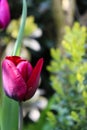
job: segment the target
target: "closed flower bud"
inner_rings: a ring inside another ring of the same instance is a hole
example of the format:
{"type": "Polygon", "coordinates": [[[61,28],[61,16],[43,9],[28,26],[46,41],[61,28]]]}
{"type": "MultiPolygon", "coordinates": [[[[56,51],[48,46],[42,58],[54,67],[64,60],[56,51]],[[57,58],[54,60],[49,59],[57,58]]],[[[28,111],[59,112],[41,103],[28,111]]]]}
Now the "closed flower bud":
{"type": "Polygon", "coordinates": [[[37,63],[35,67],[33,68],[31,64],[26,60],[22,59],[21,57],[15,56],[9,56],[5,58],[2,62],[2,71],[3,87],[5,92],[7,96],[15,100],[20,101],[24,101],[30,99],[35,93],[39,84],[40,74],[42,69],[43,63],[43,58],[40,58],[37,63]]]}
{"type": "Polygon", "coordinates": [[[6,28],[10,21],[10,11],[9,7],[8,2],[7,0],[0,0],[0,29],[2,29],[6,28]]]}

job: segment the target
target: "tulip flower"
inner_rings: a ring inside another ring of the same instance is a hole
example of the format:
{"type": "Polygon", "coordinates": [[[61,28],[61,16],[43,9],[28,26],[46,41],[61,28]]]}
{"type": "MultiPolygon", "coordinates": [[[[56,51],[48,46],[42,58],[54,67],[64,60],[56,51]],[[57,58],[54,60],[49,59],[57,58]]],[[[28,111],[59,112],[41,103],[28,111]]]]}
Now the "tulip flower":
{"type": "Polygon", "coordinates": [[[43,63],[43,58],[40,58],[37,63],[35,67],[33,68],[31,64],[31,63],[26,60],[25,60],[18,56],[7,56],[2,62],[2,73],[3,87],[5,92],[7,96],[15,100],[20,101],[24,101],[30,99],[35,93],[39,84],[40,74],[42,69],[43,63]]]}
{"type": "Polygon", "coordinates": [[[2,29],[6,28],[10,21],[10,12],[9,5],[7,0],[0,0],[0,29],[2,29]]]}

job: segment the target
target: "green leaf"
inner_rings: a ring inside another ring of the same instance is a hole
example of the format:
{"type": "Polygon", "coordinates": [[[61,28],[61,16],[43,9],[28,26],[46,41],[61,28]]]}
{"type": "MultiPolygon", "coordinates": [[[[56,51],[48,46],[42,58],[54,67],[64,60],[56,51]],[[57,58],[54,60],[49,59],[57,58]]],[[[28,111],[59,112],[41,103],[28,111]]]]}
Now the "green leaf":
{"type": "Polygon", "coordinates": [[[78,122],[80,120],[78,115],[79,114],[74,111],[72,111],[71,114],[72,119],[78,122]]]}
{"type": "Polygon", "coordinates": [[[18,128],[18,103],[10,99],[6,96],[3,94],[2,106],[1,117],[2,117],[1,120],[1,130],[17,130],[18,128]]]}

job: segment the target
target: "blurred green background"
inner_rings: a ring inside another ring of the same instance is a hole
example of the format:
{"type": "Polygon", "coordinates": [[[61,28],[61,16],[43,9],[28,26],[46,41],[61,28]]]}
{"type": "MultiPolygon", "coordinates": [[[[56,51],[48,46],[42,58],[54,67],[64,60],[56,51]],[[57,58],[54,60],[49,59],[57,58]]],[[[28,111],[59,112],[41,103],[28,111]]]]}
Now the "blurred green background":
{"type": "MultiPolygon", "coordinates": [[[[80,1],[82,0],[27,0],[27,16],[23,40],[23,45],[21,51],[21,56],[29,60],[34,66],[36,62],[40,57],[44,57],[44,65],[41,76],[41,80],[39,88],[34,97],[29,101],[23,103],[24,128],[24,130],[37,130],[35,129],[44,130],[87,130],[87,72],[87,27],[86,29],[87,21],[87,0],[80,1]]],[[[20,25],[20,21],[22,10],[22,0],[14,1],[16,0],[7,0],[9,1],[11,16],[11,21],[8,27],[4,30],[0,32],[0,60],[6,55],[10,55],[16,39],[20,25]]]]}

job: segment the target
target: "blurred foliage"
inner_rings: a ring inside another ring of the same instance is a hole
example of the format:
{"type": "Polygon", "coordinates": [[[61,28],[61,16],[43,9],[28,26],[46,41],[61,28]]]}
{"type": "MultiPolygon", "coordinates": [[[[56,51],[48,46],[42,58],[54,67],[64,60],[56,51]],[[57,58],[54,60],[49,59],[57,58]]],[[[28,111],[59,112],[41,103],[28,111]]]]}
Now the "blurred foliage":
{"type": "MultiPolygon", "coordinates": [[[[32,16],[28,16],[30,17],[27,17],[25,25],[24,34],[24,36],[29,36],[33,33],[36,28],[37,30],[37,26],[34,22],[34,17],[32,16]]],[[[18,20],[12,20],[9,25],[7,29],[7,33],[9,33],[13,38],[17,38],[18,33],[20,25],[20,19],[18,20]]]]}
{"type": "MultiPolygon", "coordinates": [[[[62,47],[57,49],[53,49],[52,47],[51,52],[52,60],[50,64],[47,68],[51,73],[50,79],[52,84],[52,88],[55,90],[55,94],[54,95],[55,101],[52,105],[50,109],[50,111],[56,111],[56,115],[55,115],[57,123],[57,126],[53,125],[59,130],[82,130],[86,130],[87,128],[86,122],[87,118],[87,63],[86,44],[86,37],[87,39],[86,27],[82,26],[82,27],[78,24],[80,23],[75,23],[72,28],[68,27],[65,28],[65,34],[62,43],[62,47]]],[[[50,117],[51,116],[48,116],[48,120],[50,117]]]]}

